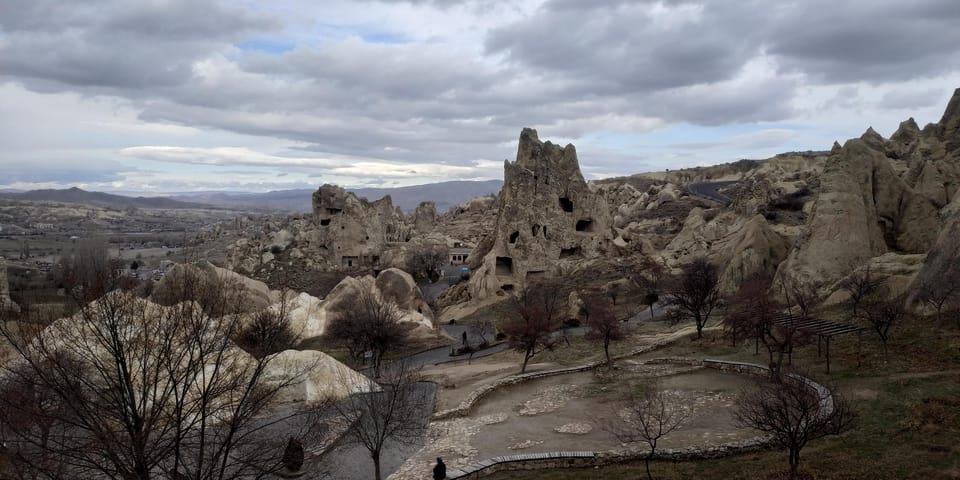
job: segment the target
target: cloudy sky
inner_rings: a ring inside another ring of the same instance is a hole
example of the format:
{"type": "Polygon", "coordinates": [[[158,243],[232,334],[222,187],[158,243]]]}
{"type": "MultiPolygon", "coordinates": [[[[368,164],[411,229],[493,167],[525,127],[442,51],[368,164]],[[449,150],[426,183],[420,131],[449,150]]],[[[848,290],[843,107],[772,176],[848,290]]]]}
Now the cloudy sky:
{"type": "Polygon", "coordinates": [[[700,0],[343,0],[0,0],[0,188],[81,187],[98,190],[152,192],[304,188],[332,182],[348,186],[397,186],[456,179],[502,178],[502,160],[513,159],[521,127],[537,127],[542,139],[576,144],[585,176],[592,178],[764,157],[789,150],[828,149],[834,140],[858,136],[870,125],[888,137],[900,121],[913,115],[921,125],[938,120],[960,77],[960,2],[953,0],[700,0]]]}

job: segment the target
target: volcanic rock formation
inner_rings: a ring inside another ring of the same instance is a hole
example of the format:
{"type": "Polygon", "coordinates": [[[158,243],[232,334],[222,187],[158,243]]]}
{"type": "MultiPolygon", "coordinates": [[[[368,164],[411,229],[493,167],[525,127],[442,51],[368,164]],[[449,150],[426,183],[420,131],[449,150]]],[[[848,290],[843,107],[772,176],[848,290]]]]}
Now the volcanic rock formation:
{"type": "Polygon", "coordinates": [[[469,258],[475,271],[470,281],[470,291],[473,298],[482,299],[503,291],[520,290],[528,282],[542,276],[552,276],[557,273],[558,263],[594,258],[609,252],[613,238],[610,211],[605,199],[592,191],[584,180],[579,167],[576,151],[573,145],[563,147],[539,140],[536,130],[526,128],[521,133],[516,161],[504,163],[504,186],[498,198],[497,220],[492,232],[482,240],[469,258]]]}
{"type": "Polygon", "coordinates": [[[330,259],[333,265],[350,268],[363,265],[374,266],[379,264],[382,253],[390,242],[404,242],[409,240],[413,233],[409,225],[405,222],[403,213],[393,206],[390,196],[386,196],[379,200],[370,202],[334,185],[323,185],[313,195],[313,212],[318,227],[307,232],[307,250],[319,253],[330,259]]]}
{"type": "Polygon", "coordinates": [[[955,93],[941,121],[927,126],[921,131],[912,119],[905,121],[888,141],[870,128],[861,138],[850,140],[829,158],[820,179],[820,191],[812,210],[812,216],[800,244],[781,267],[779,275],[801,276],[831,282],[839,279],[852,268],[885,253],[924,253],[934,246],[940,229],[939,209],[955,196],[960,179],[960,88],[955,93]]]}
{"type": "Polygon", "coordinates": [[[371,276],[357,277],[346,277],[322,300],[304,293],[287,300],[292,329],[302,337],[309,338],[323,335],[330,322],[336,317],[343,308],[343,304],[350,301],[362,291],[372,294],[381,301],[391,302],[397,306],[403,322],[410,322],[414,327],[410,334],[417,336],[427,336],[433,331],[433,313],[412,277],[401,270],[392,268],[383,271],[375,278],[371,276]]]}

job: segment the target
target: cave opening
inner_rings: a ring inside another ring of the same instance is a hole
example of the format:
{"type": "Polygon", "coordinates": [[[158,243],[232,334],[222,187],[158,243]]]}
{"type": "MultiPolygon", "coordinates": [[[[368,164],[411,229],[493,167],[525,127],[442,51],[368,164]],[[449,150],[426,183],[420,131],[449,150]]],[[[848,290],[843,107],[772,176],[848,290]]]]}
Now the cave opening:
{"type": "Polygon", "coordinates": [[[495,271],[497,275],[504,275],[508,276],[513,274],[513,261],[511,257],[496,257],[496,264],[495,271]]]}
{"type": "Polygon", "coordinates": [[[592,219],[582,219],[577,221],[575,227],[576,231],[581,232],[594,232],[594,223],[592,219]]]}

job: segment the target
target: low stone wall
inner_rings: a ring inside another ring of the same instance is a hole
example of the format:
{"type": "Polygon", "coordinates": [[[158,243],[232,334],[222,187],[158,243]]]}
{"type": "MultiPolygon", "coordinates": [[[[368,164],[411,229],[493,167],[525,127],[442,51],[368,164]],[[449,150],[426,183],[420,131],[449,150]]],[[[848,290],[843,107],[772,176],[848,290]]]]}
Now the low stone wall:
{"type": "MultiPolygon", "coordinates": [[[[466,416],[479,401],[487,395],[500,388],[540,378],[592,370],[605,364],[605,360],[600,360],[595,362],[568,368],[521,374],[507,377],[473,391],[470,395],[457,406],[449,409],[436,412],[430,419],[434,421],[466,416]]],[[[638,348],[626,353],[611,357],[612,360],[620,360],[652,351],[663,347],[689,335],[685,334],[671,337],[638,348]]]]}
{"type": "MultiPolygon", "coordinates": [[[[461,469],[448,470],[448,479],[471,479],[480,478],[499,471],[591,467],[596,467],[639,460],[646,458],[646,451],[640,448],[625,450],[597,452],[582,451],[570,452],[554,452],[496,457],[475,463],[461,469]]],[[[772,446],[773,440],[772,436],[758,436],[746,440],[711,446],[658,450],[653,458],[664,460],[697,460],[719,458],[766,449],[772,446]]],[[[769,368],[760,364],[710,359],[670,358],[658,358],[645,362],[651,364],[673,364],[711,368],[726,372],[759,376],[769,376],[769,368]]],[[[794,374],[789,375],[816,390],[821,402],[820,415],[829,415],[834,408],[832,395],[828,389],[811,379],[794,374]]],[[[577,372],[595,368],[598,363],[571,368],[531,374],[508,378],[510,384],[546,376],[577,372]]],[[[486,394],[502,385],[497,381],[471,402],[470,406],[486,394]]],[[[462,414],[450,416],[463,416],[470,410],[468,406],[462,414]]],[[[624,358],[638,353],[630,353],[617,358],[624,358]]]]}

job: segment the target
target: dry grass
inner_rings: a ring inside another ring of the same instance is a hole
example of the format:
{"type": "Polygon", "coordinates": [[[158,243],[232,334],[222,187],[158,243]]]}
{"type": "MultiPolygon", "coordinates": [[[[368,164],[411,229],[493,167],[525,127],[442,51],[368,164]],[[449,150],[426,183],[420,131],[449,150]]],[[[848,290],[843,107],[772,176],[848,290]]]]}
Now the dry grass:
{"type": "MultiPolygon", "coordinates": [[[[803,450],[801,470],[809,479],[960,479],[960,332],[955,325],[937,325],[931,320],[921,318],[900,326],[891,339],[890,358],[885,362],[876,335],[864,331],[859,347],[855,334],[835,341],[832,347],[832,375],[825,375],[825,358],[817,356],[816,344],[797,349],[793,363],[836,388],[849,399],[858,416],[856,429],[839,437],[829,437],[813,443],[803,450]]],[[[653,473],[657,479],[784,479],[788,460],[784,451],[769,451],[716,460],[689,462],[655,462],[653,473]]],[[[727,358],[764,363],[766,359],[761,346],[761,355],[753,355],[753,344],[732,348],[729,341],[713,331],[700,340],[683,340],[646,356],[693,356],[727,358]]],[[[507,472],[488,477],[497,480],[636,479],[644,476],[641,463],[589,469],[507,472]]]]}

